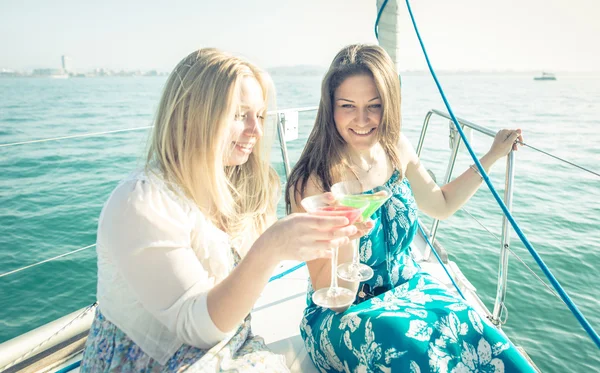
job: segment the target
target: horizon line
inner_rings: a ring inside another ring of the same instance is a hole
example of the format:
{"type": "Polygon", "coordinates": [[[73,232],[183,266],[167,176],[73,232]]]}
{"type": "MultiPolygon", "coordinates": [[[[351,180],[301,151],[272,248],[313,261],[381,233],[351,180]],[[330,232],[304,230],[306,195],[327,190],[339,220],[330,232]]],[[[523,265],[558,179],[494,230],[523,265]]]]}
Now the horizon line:
{"type": "MultiPolygon", "coordinates": [[[[584,69],[580,70],[570,69],[532,68],[523,69],[506,67],[508,68],[439,68],[435,71],[442,73],[540,73],[544,72],[557,73],[600,73],[600,70],[590,70],[584,69]]],[[[167,70],[159,68],[109,68],[95,67],[91,68],[74,69],[71,71],[67,71],[67,73],[90,73],[97,72],[98,70],[110,72],[148,72],[155,71],[161,73],[169,73],[173,70],[167,70]]],[[[281,65],[266,67],[263,69],[268,71],[273,70],[282,70],[301,69],[299,68],[318,70],[326,72],[328,68],[327,66],[307,64],[300,64],[296,65],[281,65]]],[[[17,69],[0,66],[0,72],[13,73],[33,72],[34,70],[51,69],[62,70],[62,68],[46,67],[36,67],[24,69],[17,69]]],[[[398,73],[429,73],[429,70],[425,68],[421,69],[408,69],[398,70],[398,73]]]]}

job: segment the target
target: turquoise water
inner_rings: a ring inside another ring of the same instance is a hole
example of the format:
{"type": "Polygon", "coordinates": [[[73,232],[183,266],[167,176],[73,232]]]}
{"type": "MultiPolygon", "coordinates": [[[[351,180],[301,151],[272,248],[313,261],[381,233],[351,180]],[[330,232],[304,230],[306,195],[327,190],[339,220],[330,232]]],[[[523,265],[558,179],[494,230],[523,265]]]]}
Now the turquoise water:
{"type": "MultiPolygon", "coordinates": [[[[120,178],[142,164],[148,130],[138,130],[109,135],[0,148],[0,274],[54,256],[95,243],[96,221],[103,203],[120,178]]],[[[514,215],[541,256],[596,330],[600,330],[600,289],[597,269],[600,265],[600,179],[528,149],[517,152],[514,204],[514,215]]],[[[442,75],[441,80],[457,115],[490,128],[519,127],[525,132],[526,142],[594,170],[600,171],[600,76],[559,76],[556,82],[535,82],[530,75],[442,75]]],[[[57,80],[28,78],[0,80],[0,144],[36,139],[138,127],[150,125],[165,77],[150,78],[106,78],[57,80]]],[[[509,317],[505,330],[515,343],[523,346],[543,372],[587,372],[600,370],[600,353],[561,301],[553,296],[511,255],[507,302],[509,317]]],[[[93,248],[0,279],[0,343],[87,305],[94,301],[96,275],[95,252],[93,248]]],[[[500,245],[463,211],[440,225],[439,239],[473,284],[488,307],[493,307],[500,245]]],[[[443,108],[430,76],[415,74],[403,76],[403,130],[415,146],[424,117],[430,108],[443,108]]],[[[318,103],[320,73],[306,71],[299,75],[275,74],[279,108],[312,106],[318,103]]],[[[447,121],[436,117],[431,123],[422,158],[423,163],[442,180],[449,151],[447,121]]],[[[465,207],[491,230],[499,235],[502,215],[485,186],[465,207]]],[[[297,158],[309,132],[315,112],[301,114],[300,139],[289,144],[293,160],[297,158]]],[[[539,276],[544,277],[514,234],[511,247],[539,276]]],[[[504,166],[500,161],[491,172],[492,180],[502,195],[504,166]]],[[[476,133],[472,142],[481,156],[492,140],[476,133]]],[[[467,152],[461,152],[456,168],[461,173],[470,163],[467,152]]],[[[272,157],[277,169],[282,170],[280,154],[275,152],[272,157]]]]}

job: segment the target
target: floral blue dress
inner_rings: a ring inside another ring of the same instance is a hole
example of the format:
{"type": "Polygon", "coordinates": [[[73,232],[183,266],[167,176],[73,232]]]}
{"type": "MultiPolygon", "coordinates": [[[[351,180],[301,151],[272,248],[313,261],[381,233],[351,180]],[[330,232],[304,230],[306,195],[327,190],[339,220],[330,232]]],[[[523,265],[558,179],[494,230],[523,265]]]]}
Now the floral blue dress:
{"type": "Polygon", "coordinates": [[[375,273],[373,278],[361,284],[354,305],[341,314],[316,306],[311,299],[313,291],[309,283],[308,302],[300,328],[309,356],[321,372],[432,372],[440,373],[511,372],[536,372],[504,334],[430,275],[420,270],[420,266],[412,258],[409,246],[417,230],[417,207],[408,181],[400,178],[400,174],[397,170],[386,184],[392,191],[393,196],[371,217],[376,223],[372,231],[361,239],[360,250],[360,261],[372,267],[375,273]]]}

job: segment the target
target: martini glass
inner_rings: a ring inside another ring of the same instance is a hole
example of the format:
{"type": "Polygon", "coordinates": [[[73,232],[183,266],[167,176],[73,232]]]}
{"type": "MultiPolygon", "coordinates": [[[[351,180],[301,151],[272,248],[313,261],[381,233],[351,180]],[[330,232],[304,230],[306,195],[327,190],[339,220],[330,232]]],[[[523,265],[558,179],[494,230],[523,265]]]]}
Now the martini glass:
{"type": "MultiPolygon", "coordinates": [[[[354,302],[356,294],[354,291],[338,286],[337,273],[337,261],[338,247],[332,247],[331,270],[331,279],[329,287],[320,289],[314,292],[312,296],[313,302],[319,306],[326,308],[340,308],[348,306],[354,302]]],[[[344,216],[349,220],[349,224],[353,224],[360,218],[363,211],[369,205],[366,203],[358,203],[353,206],[331,205],[336,201],[332,198],[328,198],[326,194],[322,194],[305,198],[301,202],[301,204],[307,212],[314,215],[327,216],[344,216]]]]}
{"type": "MultiPolygon", "coordinates": [[[[363,206],[366,202],[367,206],[363,211],[362,216],[363,221],[367,220],[390,198],[392,194],[390,189],[384,186],[379,186],[373,189],[371,194],[363,194],[362,186],[360,182],[354,180],[337,183],[332,186],[331,190],[340,205],[352,207],[357,206],[363,206]]],[[[344,263],[338,266],[338,276],[347,281],[358,281],[363,282],[373,277],[374,273],[370,266],[360,263],[359,252],[360,237],[351,241],[353,249],[353,260],[349,263],[344,263]]]]}

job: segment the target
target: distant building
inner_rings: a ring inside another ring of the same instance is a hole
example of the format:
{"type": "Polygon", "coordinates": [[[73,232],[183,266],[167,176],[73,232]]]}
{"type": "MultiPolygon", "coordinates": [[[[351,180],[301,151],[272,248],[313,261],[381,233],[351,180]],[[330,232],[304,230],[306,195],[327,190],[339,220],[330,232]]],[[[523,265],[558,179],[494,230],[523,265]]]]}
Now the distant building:
{"type": "Polygon", "coordinates": [[[64,73],[64,69],[55,69],[45,68],[43,69],[34,69],[32,75],[35,76],[43,77],[60,78],[68,78],[68,74],[64,73]]]}
{"type": "Polygon", "coordinates": [[[0,77],[11,77],[22,76],[22,74],[11,69],[1,68],[0,69],[0,77]]]}
{"type": "Polygon", "coordinates": [[[73,72],[72,69],[72,60],[69,56],[63,55],[61,57],[62,64],[62,68],[65,73],[69,73],[73,72]]]}

